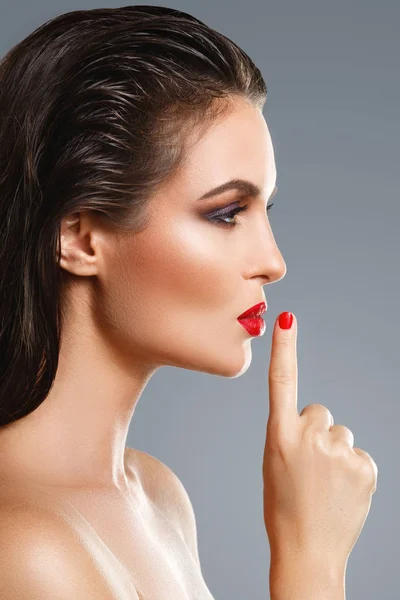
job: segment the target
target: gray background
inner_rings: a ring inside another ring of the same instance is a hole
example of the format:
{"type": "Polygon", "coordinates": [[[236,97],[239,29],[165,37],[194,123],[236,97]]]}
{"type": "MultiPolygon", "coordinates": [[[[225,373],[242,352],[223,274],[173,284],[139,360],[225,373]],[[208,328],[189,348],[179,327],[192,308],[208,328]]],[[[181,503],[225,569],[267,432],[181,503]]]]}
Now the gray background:
{"type": "MultiPolygon", "coordinates": [[[[268,412],[268,371],[273,321],[282,310],[293,311],[298,319],[299,411],[309,403],[324,403],[331,411],[337,424],[347,425],[354,433],[356,446],[370,452],[379,467],[378,484],[367,521],[349,559],[345,586],[349,600],[400,599],[398,538],[400,533],[398,467],[399,453],[399,325],[397,311],[400,290],[398,276],[400,210],[399,205],[399,2],[266,0],[200,2],[177,0],[164,4],[193,14],[241,45],[262,71],[270,93],[263,111],[274,143],[279,189],[270,217],[272,229],[287,265],[287,275],[277,286],[263,286],[268,301],[267,330],[263,337],[252,340],[253,358],[249,371],[236,380],[168,367],[159,370],[143,392],[129,431],[128,444],[158,457],[175,471],[187,489],[196,513],[200,557],[204,578],[216,600],[268,599],[269,546],[263,523],[261,466],[268,412]]],[[[1,55],[43,22],[65,11],[126,5],[122,2],[76,2],[65,0],[8,1],[0,0],[0,51],[1,55]]]]}

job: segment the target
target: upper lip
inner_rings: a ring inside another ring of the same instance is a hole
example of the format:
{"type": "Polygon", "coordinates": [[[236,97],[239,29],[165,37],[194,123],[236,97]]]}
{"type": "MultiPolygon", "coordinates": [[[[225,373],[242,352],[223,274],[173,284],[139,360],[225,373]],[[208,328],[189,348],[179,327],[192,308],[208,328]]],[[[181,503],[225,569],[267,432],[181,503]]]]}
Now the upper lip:
{"type": "Polygon", "coordinates": [[[254,317],[258,317],[262,315],[267,309],[267,305],[265,301],[263,301],[253,306],[241,314],[238,318],[239,319],[254,317]]]}

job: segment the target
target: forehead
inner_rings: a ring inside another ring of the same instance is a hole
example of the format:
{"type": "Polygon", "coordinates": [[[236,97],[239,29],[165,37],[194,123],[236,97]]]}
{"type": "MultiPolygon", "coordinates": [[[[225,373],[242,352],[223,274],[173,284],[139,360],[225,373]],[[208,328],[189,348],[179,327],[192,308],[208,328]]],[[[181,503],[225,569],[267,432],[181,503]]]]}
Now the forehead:
{"type": "Polygon", "coordinates": [[[245,100],[234,101],[230,112],[214,121],[206,131],[197,139],[190,144],[183,168],[180,177],[180,184],[194,186],[199,194],[212,186],[216,186],[231,179],[248,179],[259,185],[266,195],[271,192],[275,184],[276,176],[276,169],[273,145],[268,127],[261,111],[245,100]]]}

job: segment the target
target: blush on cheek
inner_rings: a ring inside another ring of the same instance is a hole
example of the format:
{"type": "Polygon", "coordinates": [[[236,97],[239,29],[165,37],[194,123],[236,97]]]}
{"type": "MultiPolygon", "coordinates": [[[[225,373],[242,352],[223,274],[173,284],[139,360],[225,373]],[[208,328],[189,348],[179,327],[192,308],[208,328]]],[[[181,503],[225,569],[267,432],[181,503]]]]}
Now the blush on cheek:
{"type": "Polygon", "coordinates": [[[234,272],[234,264],[227,260],[226,252],[222,252],[221,243],[217,244],[213,235],[208,238],[204,234],[204,223],[195,224],[181,208],[183,216],[177,215],[163,216],[158,224],[157,212],[150,228],[121,242],[116,256],[111,275],[116,304],[120,305],[118,311],[128,311],[130,319],[149,319],[156,315],[158,319],[163,315],[178,315],[188,309],[192,315],[210,310],[221,310],[232,302],[234,291],[233,285],[238,276],[234,272]],[[165,224],[169,222],[172,226],[168,229],[165,224]]]}

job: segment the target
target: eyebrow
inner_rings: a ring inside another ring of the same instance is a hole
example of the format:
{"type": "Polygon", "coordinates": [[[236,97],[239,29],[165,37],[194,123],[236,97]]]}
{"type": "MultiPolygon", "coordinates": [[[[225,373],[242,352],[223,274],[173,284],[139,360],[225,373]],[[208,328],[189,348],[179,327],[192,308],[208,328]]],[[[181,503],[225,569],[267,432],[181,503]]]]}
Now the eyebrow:
{"type": "MultiPolygon", "coordinates": [[[[212,189],[201,196],[198,200],[202,200],[208,198],[221,194],[226,191],[233,189],[235,189],[246,195],[253,197],[258,196],[262,194],[262,190],[257,185],[252,182],[247,180],[237,179],[233,179],[217,187],[212,189]]],[[[270,195],[269,200],[277,193],[278,187],[275,185],[274,189],[270,195]]]]}

